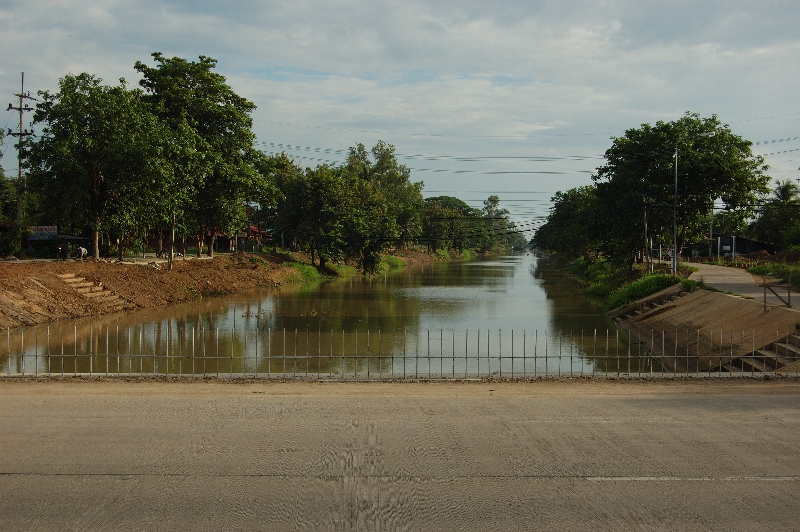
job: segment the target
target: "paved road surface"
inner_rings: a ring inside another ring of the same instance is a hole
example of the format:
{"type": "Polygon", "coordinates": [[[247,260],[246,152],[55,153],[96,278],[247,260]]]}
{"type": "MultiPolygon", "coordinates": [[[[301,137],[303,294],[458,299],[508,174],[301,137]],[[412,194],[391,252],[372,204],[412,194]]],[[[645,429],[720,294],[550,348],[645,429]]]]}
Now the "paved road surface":
{"type": "MultiPolygon", "coordinates": [[[[763,283],[762,277],[752,275],[745,269],[698,263],[690,263],[691,267],[697,270],[690,275],[690,279],[697,280],[702,280],[708,285],[721,291],[739,295],[756,300],[759,304],[763,304],[764,289],[759,285],[763,283]]],[[[768,291],[767,301],[768,305],[784,305],[777,297],[768,291]]],[[[786,300],[786,293],[779,292],[786,300]]],[[[797,301],[800,302],[800,294],[797,301]]]]}
{"type": "Polygon", "coordinates": [[[793,380],[762,382],[733,379],[729,381],[482,383],[266,383],[66,381],[41,383],[0,380],[0,530],[588,530],[797,530],[800,526],[800,384],[793,380]]]}

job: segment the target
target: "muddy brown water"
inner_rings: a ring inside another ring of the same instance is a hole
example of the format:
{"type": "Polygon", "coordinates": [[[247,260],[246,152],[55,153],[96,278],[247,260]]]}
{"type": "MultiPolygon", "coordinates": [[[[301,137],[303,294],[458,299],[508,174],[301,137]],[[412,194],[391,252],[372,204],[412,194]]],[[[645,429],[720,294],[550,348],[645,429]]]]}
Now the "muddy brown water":
{"type": "Polygon", "coordinates": [[[355,278],[203,299],[188,304],[54,323],[9,331],[0,340],[0,373],[229,375],[351,377],[359,378],[416,377],[528,376],[650,370],[649,361],[618,332],[599,306],[588,299],[576,282],[532,254],[517,254],[467,262],[439,263],[417,266],[370,279],[355,278]]]}

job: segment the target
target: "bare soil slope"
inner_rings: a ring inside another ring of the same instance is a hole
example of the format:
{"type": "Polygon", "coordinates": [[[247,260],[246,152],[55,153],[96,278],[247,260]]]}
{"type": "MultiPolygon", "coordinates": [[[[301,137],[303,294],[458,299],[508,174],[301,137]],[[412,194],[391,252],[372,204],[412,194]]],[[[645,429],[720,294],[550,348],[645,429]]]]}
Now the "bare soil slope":
{"type": "Polygon", "coordinates": [[[124,309],[143,308],[174,304],[205,296],[230,293],[252,288],[277,285],[294,280],[297,276],[296,269],[284,267],[287,257],[264,255],[235,254],[215,257],[214,259],[177,261],[171,272],[156,263],[134,263],[110,261],[87,261],[0,263],[0,327],[13,327],[70,318],[104,314],[124,309]],[[97,289],[119,296],[113,304],[101,298],[90,297],[66,281],[80,278],[97,289]]]}
{"type": "MultiPolygon", "coordinates": [[[[165,306],[208,296],[228,294],[261,287],[276,286],[302,280],[297,270],[285,264],[291,261],[309,263],[309,257],[303,254],[282,255],[234,253],[219,255],[211,259],[175,260],[173,271],[168,271],[164,262],[77,261],[55,262],[0,262],[0,328],[37,324],[58,320],[113,313],[121,310],[165,306]]],[[[400,258],[407,264],[434,261],[435,255],[404,250],[400,258]]]]}

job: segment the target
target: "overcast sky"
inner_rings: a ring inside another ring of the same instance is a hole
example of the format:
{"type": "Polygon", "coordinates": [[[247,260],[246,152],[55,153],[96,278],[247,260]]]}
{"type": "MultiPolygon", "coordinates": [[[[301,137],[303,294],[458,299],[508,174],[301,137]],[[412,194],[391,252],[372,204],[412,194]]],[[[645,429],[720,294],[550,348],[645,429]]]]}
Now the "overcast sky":
{"type": "MultiPolygon", "coordinates": [[[[736,133],[756,143],[754,152],[765,155],[774,179],[800,178],[800,29],[800,1],[556,1],[456,2],[304,1],[118,0],[0,0],[0,93],[4,110],[20,90],[20,72],[25,72],[25,91],[56,90],[59,77],[89,71],[111,84],[124,76],[132,85],[139,81],[132,65],[138,60],[149,62],[152,51],[191,59],[203,54],[218,60],[217,68],[237,93],[256,103],[254,130],[265,152],[285,151],[304,167],[342,159],[348,147],[360,142],[370,147],[380,139],[393,145],[415,180],[425,181],[424,195],[454,195],[477,207],[490,194],[497,194],[522,225],[546,213],[553,192],[588,183],[612,137],[643,123],[678,119],[687,109],[706,117],[716,113],[736,133]]],[[[17,165],[13,139],[5,139],[2,163],[7,174],[16,175],[17,165]]],[[[19,116],[6,110],[0,125],[16,129],[19,116]]]]}

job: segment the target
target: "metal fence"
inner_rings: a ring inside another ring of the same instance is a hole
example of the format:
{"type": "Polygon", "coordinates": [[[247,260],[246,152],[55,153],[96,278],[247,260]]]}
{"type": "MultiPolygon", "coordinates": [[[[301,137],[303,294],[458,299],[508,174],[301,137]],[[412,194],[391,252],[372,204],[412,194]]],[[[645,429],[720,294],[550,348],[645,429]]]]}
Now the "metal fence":
{"type": "Polygon", "coordinates": [[[6,330],[0,351],[0,374],[14,376],[211,376],[237,378],[357,380],[450,379],[490,378],[503,379],[525,379],[579,377],[631,378],[680,376],[797,375],[800,370],[800,340],[791,332],[769,334],[762,332],[612,330],[562,333],[493,329],[459,330],[451,329],[350,331],[255,328],[221,330],[201,327],[139,326],[125,328],[62,326],[57,325],[6,330]]]}

